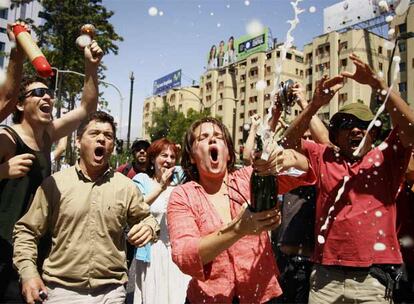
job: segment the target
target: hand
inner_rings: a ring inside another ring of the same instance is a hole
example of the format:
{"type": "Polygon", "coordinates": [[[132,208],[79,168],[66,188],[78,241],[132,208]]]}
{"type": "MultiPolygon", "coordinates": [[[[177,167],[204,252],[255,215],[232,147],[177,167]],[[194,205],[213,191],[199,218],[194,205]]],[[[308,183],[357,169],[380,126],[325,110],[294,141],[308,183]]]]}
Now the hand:
{"type": "Polygon", "coordinates": [[[298,105],[299,105],[302,110],[307,107],[308,103],[305,97],[304,90],[304,89],[301,83],[296,82],[293,87],[293,93],[297,100],[298,105]]]}
{"type": "Polygon", "coordinates": [[[31,31],[29,25],[22,21],[16,21],[15,23],[11,24],[7,24],[7,34],[10,42],[12,42],[16,44],[16,50],[23,55],[25,55],[24,51],[23,50],[20,45],[16,42],[16,38],[13,32],[13,27],[17,25],[19,25],[24,26],[28,33],[32,32],[31,31]]]}
{"type": "Polygon", "coordinates": [[[22,283],[22,293],[27,303],[32,304],[36,303],[34,301],[43,302],[42,298],[40,297],[39,292],[42,291],[47,295],[47,290],[41,278],[40,277],[36,277],[26,280],[25,279],[22,283]]]}
{"type": "Polygon", "coordinates": [[[281,214],[279,208],[277,207],[261,212],[253,213],[247,208],[247,204],[244,204],[241,211],[231,223],[234,224],[234,228],[237,234],[243,235],[259,234],[263,231],[273,230],[279,226],[281,222],[281,214]]]}
{"type": "Polygon", "coordinates": [[[358,83],[370,85],[373,88],[377,88],[381,87],[381,80],[371,68],[368,64],[364,63],[357,55],[353,53],[349,57],[356,67],[356,72],[352,73],[345,71],[344,71],[340,74],[345,77],[350,78],[358,82],[358,83]]]}
{"type": "Polygon", "coordinates": [[[165,170],[162,174],[160,182],[159,182],[162,189],[164,189],[168,186],[169,186],[172,180],[172,178],[171,178],[174,172],[175,168],[174,165],[173,167],[166,169],[165,170]]]}
{"type": "Polygon", "coordinates": [[[137,247],[141,247],[146,245],[147,243],[153,239],[153,231],[151,227],[147,224],[139,223],[133,226],[130,230],[127,235],[129,243],[137,247]]]}
{"type": "Polygon", "coordinates": [[[17,155],[11,158],[6,162],[0,165],[0,177],[3,178],[16,179],[24,176],[30,171],[32,163],[35,158],[34,154],[25,153],[27,154],[23,154],[17,155]]]}
{"type": "Polygon", "coordinates": [[[316,88],[313,95],[312,104],[316,104],[319,107],[328,104],[337,91],[343,87],[343,75],[338,75],[328,79],[328,75],[324,75],[321,80],[317,83],[316,88]]]}
{"type": "Polygon", "coordinates": [[[99,65],[100,62],[103,56],[103,52],[95,40],[93,40],[90,45],[84,48],[84,50],[85,62],[90,63],[96,66],[99,65]]]}
{"type": "Polygon", "coordinates": [[[308,171],[309,165],[307,158],[303,155],[299,153],[292,149],[285,149],[277,148],[273,150],[267,162],[260,159],[256,160],[254,164],[254,169],[259,173],[257,174],[265,176],[268,175],[276,175],[280,172],[282,172],[294,167],[303,171],[308,171]]]}

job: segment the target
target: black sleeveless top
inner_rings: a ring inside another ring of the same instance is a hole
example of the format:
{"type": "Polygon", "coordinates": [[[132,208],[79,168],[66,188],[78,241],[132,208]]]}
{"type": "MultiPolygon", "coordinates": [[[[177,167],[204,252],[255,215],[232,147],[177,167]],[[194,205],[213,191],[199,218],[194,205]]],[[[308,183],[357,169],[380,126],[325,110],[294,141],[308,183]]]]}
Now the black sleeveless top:
{"type": "Polygon", "coordinates": [[[45,178],[51,174],[50,151],[35,151],[26,145],[16,131],[10,127],[6,126],[2,126],[12,137],[14,139],[16,146],[16,155],[27,153],[33,154],[35,158],[29,172],[23,177],[15,179],[6,179],[0,180],[0,240],[3,245],[7,241],[11,246],[12,242],[12,234],[15,224],[25,213],[28,209],[35,193],[37,189],[45,178]]]}

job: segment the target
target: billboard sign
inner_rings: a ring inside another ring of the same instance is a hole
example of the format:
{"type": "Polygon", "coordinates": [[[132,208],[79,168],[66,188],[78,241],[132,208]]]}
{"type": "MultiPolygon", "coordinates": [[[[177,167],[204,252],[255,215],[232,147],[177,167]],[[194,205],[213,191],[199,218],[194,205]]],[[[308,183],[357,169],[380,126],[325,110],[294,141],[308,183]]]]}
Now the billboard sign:
{"type": "Polygon", "coordinates": [[[153,88],[153,95],[156,95],[164,93],[173,88],[181,86],[181,69],[180,69],[154,81],[153,88]]]}
{"type": "Polygon", "coordinates": [[[271,41],[269,28],[265,28],[263,32],[255,36],[250,35],[246,35],[236,39],[232,36],[229,37],[226,44],[223,39],[218,45],[212,45],[208,54],[207,59],[207,69],[211,69],[224,67],[237,61],[242,60],[254,53],[262,51],[267,51],[269,48],[269,44],[271,41]]]}

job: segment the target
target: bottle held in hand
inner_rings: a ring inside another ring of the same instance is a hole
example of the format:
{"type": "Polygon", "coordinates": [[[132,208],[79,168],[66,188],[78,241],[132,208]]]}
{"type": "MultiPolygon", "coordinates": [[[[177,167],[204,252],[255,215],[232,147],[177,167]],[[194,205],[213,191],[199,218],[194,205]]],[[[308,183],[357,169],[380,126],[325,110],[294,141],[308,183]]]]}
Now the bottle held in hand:
{"type": "MultiPolygon", "coordinates": [[[[250,182],[251,202],[250,207],[251,211],[255,212],[259,212],[271,209],[277,204],[278,186],[278,181],[276,176],[271,175],[265,176],[261,176],[255,171],[253,171],[251,177],[250,182]]],[[[260,136],[256,136],[256,151],[259,152],[263,149],[262,141],[260,136]]]]}

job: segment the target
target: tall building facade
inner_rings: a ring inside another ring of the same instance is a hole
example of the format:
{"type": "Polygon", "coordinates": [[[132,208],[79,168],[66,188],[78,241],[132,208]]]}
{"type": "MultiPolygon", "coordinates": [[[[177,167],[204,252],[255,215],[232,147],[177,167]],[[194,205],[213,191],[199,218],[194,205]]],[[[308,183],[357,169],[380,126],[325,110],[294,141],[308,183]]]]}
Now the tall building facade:
{"type": "MultiPolygon", "coordinates": [[[[386,79],[390,60],[390,51],[385,48],[387,40],[371,32],[361,29],[351,29],[344,32],[332,32],[315,37],[310,43],[304,46],[304,52],[305,76],[304,83],[306,90],[306,95],[309,100],[312,95],[317,83],[325,74],[332,77],[344,71],[355,72],[355,67],[349,57],[350,53],[355,53],[365,62],[369,63],[380,75],[386,79]]],[[[374,109],[376,92],[371,92],[370,87],[361,85],[350,79],[345,79],[344,87],[335,95],[329,105],[322,108],[318,114],[322,120],[327,121],[343,106],[350,103],[358,102],[362,102],[374,109]]]]}
{"type": "Polygon", "coordinates": [[[414,1],[412,1],[407,11],[404,15],[395,17],[391,25],[395,30],[398,37],[397,48],[398,53],[401,58],[400,67],[400,77],[398,85],[398,88],[403,99],[407,101],[410,107],[414,109],[414,1]]]}

